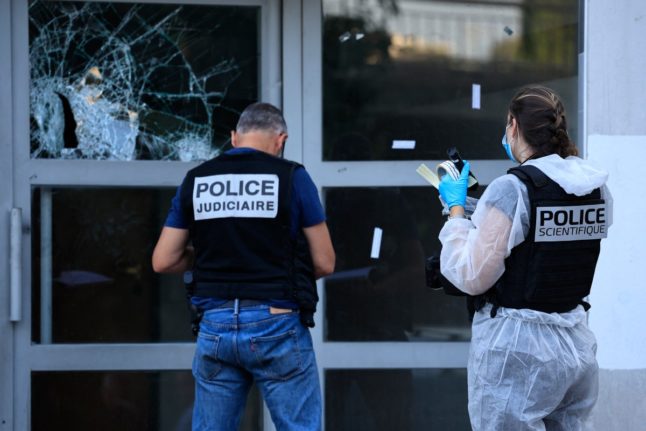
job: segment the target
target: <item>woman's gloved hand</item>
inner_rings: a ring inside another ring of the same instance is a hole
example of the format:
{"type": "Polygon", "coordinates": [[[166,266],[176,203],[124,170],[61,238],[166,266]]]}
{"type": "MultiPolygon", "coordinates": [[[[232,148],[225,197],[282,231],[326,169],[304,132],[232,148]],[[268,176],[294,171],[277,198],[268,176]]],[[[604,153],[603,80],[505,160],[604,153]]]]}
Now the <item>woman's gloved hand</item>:
{"type": "Polygon", "coordinates": [[[465,206],[470,164],[466,160],[459,178],[454,180],[447,172],[442,178],[439,185],[439,192],[442,198],[450,209],[451,207],[459,205],[464,207],[465,206]]]}

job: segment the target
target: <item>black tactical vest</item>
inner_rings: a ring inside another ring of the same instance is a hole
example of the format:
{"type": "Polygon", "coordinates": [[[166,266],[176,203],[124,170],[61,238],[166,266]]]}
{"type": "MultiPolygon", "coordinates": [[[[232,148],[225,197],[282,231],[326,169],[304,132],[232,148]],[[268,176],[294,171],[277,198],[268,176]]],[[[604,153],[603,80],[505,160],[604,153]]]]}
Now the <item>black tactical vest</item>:
{"type": "Polygon", "coordinates": [[[189,171],[182,185],[181,196],[182,211],[191,222],[189,229],[195,252],[193,275],[195,283],[195,296],[225,299],[290,300],[298,304],[302,312],[314,314],[317,298],[313,267],[308,245],[300,229],[294,239],[290,232],[293,171],[302,165],[257,151],[235,154],[223,154],[189,171]]]}
{"type": "Polygon", "coordinates": [[[525,308],[548,312],[564,312],[574,309],[579,303],[589,307],[583,300],[589,294],[600,249],[600,239],[606,237],[605,205],[598,188],[586,196],[569,195],[555,182],[534,166],[520,166],[511,169],[507,172],[517,176],[527,187],[530,203],[530,227],[526,240],[514,248],[505,262],[505,271],[494,287],[484,294],[487,302],[493,303],[492,315],[494,317],[498,306],[520,309],[525,308]]]}

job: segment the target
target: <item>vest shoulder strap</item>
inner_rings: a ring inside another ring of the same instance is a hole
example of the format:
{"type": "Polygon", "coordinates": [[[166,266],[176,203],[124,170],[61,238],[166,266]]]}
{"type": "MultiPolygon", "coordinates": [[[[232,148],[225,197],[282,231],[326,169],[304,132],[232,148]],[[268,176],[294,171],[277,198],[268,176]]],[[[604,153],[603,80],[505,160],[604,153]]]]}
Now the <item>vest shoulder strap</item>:
{"type": "Polygon", "coordinates": [[[578,201],[601,198],[601,192],[600,188],[595,189],[587,195],[583,196],[576,196],[566,193],[561,186],[536,167],[531,165],[525,165],[512,168],[507,172],[514,175],[522,181],[527,187],[529,197],[533,205],[535,197],[550,198],[557,197],[559,198],[567,196],[574,201],[578,201]]]}
{"type": "Polygon", "coordinates": [[[516,176],[522,181],[526,183],[531,182],[533,186],[537,188],[541,188],[549,184],[550,180],[548,176],[535,166],[526,165],[524,166],[520,166],[509,169],[508,173],[516,176]]]}

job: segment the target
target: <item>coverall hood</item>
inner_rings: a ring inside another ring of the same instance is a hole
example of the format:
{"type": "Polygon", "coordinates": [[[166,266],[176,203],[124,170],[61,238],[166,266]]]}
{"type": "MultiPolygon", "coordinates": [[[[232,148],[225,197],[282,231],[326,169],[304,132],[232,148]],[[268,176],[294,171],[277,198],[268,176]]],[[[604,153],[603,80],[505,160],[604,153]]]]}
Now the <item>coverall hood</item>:
{"type": "Polygon", "coordinates": [[[570,156],[564,159],[554,154],[537,159],[529,160],[524,164],[536,166],[551,179],[557,183],[568,193],[580,196],[585,195],[602,186],[606,183],[608,176],[608,172],[596,166],[589,161],[575,156],[570,156]]]}

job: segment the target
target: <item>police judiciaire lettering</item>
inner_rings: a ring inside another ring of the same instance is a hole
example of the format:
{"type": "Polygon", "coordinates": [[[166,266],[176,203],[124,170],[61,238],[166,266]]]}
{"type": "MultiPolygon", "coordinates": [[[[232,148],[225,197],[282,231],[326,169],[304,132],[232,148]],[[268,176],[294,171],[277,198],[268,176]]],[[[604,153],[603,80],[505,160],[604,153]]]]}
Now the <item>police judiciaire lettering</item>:
{"type": "Polygon", "coordinates": [[[247,178],[238,180],[218,180],[210,182],[198,182],[196,185],[195,198],[198,199],[210,196],[218,199],[214,201],[204,201],[197,203],[195,210],[197,213],[217,211],[274,211],[276,203],[275,199],[261,199],[267,197],[275,198],[277,193],[277,182],[274,180],[256,180],[247,178]]]}

